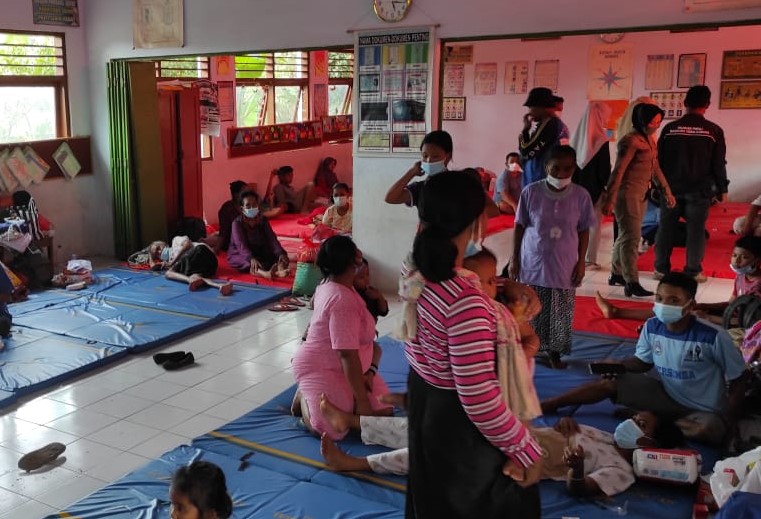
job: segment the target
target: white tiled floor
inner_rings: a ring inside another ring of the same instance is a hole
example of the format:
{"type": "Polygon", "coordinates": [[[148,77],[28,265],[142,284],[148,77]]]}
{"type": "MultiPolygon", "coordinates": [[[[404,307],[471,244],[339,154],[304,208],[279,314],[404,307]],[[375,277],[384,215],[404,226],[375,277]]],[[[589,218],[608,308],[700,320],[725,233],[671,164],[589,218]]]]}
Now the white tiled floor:
{"type": "MultiPolygon", "coordinates": [[[[0,519],[34,519],[55,512],[172,448],[232,420],[271,398],[293,383],[289,368],[289,360],[309,319],[310,312],[276,313],[260,310],[158,350],[132,356],[93,373],[87,374],[44,394],[33,395],[0,415],[0,519]],[[60,464],[38,473],[24,474],[15,467],[20,455],[52,441],[64,442],[68,447],[60,464]],[[197,365],[184,371],[166,372],[151,360],[152,353],[175,350],[194,351],[197,365]]],[[[578,295],[593,295],[596,290],[612,297],[623,298],[623,288],[607,286],[607,270],[589,273],[578,295]]],[[[725,300],[731,292],[731,280],[709,279],[700,289],[698,299],[705,302],[725,300]]],[[[379,332],[384,335],[392,331],[400,305],[390,297],[392,315],[379,323],[379,332]]],[[[502,234],[486,243],[506,257],[511,243],[510,235],[502,234]]],[[[599,260],[604,265],[609,264],[610,230],[609,225],[605,230],[599,260]]],[[[649,274],[643,272],[641,281],[646,288],[656,287],[649,274]]]]}

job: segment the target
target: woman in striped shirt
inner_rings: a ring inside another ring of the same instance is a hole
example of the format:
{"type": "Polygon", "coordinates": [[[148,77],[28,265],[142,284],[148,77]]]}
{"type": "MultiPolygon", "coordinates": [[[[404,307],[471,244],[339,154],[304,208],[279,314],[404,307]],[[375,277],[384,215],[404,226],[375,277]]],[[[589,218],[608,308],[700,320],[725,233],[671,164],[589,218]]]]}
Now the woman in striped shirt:
{"type": "Polygon", "coordinates": [[[541,468],[541,449],[525,426],[514,416],[501,397],[495,366],[496,318],[494,309],[483,292],[461,272],[464,253],[485,206],[486,196],[478,182],[468,175],[440,175],[429,179],[423,189],[419,207],[422,229],[414,241],[413,258],[425,281],[417,302],[416,334],[406,345],[406,355],[412,367],[408,383],[408,403],[410,464],[406,517],[411,518],[495,518],[512,517],[531,518],[540,516],[539,493],[536,486],[541,468]]]}

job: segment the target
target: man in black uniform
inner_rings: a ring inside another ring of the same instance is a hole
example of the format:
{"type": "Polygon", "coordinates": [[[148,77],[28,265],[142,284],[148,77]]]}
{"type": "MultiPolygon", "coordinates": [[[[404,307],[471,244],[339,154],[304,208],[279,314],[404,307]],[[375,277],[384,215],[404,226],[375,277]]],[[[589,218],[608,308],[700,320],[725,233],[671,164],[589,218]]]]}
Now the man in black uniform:
{"type": "Polygon", "coordinates": [[[707,86],[699,85],[689,88],[684,101],[687,112],[683,117],[666,125],[662,131],[658,144],[658,157],[661,168],[677,201],[676,206],[671,209],[662,204],[660,210],[660,222],[656,240],[655,279],[660,279],[672,270],[670,261],[678,221],[681,216],[686,220],[686,264],[683,272],[695,277],[698,282],[706,281],[701,265],[705,251],[705,223],[712,200],[726,201],[728,182],[726,172],[726,147],[723,130],[716,124],[707,120],[704,115],[710,104],[711,91],[707,86]]]}

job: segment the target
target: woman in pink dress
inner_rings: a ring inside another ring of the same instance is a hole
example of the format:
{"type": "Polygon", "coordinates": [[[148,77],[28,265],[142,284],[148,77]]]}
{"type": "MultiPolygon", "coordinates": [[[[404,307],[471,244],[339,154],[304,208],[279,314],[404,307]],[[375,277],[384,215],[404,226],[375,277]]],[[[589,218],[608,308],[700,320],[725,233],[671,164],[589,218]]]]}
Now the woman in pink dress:
{"type": "Polygon", "coordinates": [[[344,411],[370,415],[391,414],[391,406],[379,403],[378,396],[388,393],[386,383],[377,373],[381,350],[375,342],[375,322],[362,299],[353,286],[357,270],[362,267],[362,255],[352,240],[345,236],[334,236],[323,242],[317,257],[317,264],[326,279],[317,289],[314,298],[314,313],[310,323],[306,339],[295,355],[292,364],[299,390],[302,416],[307,427],[319,435],[326,434],[332,441],[344,438],[346,431],[335,431],[320,411],[320,399],[323,394],[337,407],[344,411]]]}

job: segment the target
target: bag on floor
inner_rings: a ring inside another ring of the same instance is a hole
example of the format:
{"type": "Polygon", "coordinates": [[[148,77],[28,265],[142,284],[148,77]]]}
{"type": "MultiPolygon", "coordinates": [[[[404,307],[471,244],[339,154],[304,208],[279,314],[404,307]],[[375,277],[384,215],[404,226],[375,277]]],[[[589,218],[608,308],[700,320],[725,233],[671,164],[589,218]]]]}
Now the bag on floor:
{"type": "Polygon", "coordinates": [[[297,261],[300,263],[315,263],[320,246],[320,244],[313,241],[309,239],[303,239],[302,245],[299,249],[297,253],[297,261]]]}
{"type": "Polygon", "coordinates": [[[761,446],[735,457],[729,458],[717,462],[714,467],[713,473],[710,478],[711,489],[718,505],[722,507],[733,493],[737,491],[761,494],[761,446]]]}
{"type": "Polygon", "coordinates": [[[292,291],[294,295],[312,296],[323,278],[321,270],[313,263],[298,262],[297,265],[292,291]]]}

